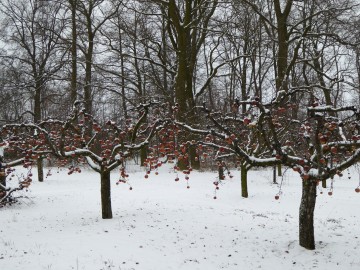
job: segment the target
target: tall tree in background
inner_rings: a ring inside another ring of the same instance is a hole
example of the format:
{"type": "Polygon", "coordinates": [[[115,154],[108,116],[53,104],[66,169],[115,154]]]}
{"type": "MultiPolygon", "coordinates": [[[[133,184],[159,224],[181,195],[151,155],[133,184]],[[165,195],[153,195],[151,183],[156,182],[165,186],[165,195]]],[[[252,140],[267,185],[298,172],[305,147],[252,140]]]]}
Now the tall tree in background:
{"type": "Polygon", "coordinates": [[[198,56],[204,41],[209,32],[208,26],[218,4],[218,1],[186,0],[181,4],[174,0],[167,1],[153,1],[160,4],[162,9],[166,12],[167,28],[167,32],[173,48],[176,53],[176,75],[174,83],[175,100],[179,105],[179,113],[181,118],[184,119],[186,114],[193,112],[194,104],[194,73],[198,56]]]}
{"type": "Polygon", "coordinates": [[[78,76],[77,75],[77,67],[78,57],[77,50],[78,52],[77,45],[77,13],[77,0],[68,0],[69,5],[71,14],[71,73],[70,94],[70,104],[74,104],[74,103],[77,99],[78,92],[77,85],[78,76]]]}
{"type": "MultiPolygon", "coordinates": [[[[27,1],[18,1],[8,0],[3,2],[0,6],[7,22],[5,25],[8,34],[5,39],[8,44],[6,59],[13,66],[13,70],[21,68],[17,70],[20,81],[16,85],[26,90],[25,98],[30,98],[31,103],[30,105],[34,123],[41,122],[44,110],[43,104],[51,98],[50,93],[46,93],[48,84],[56,79],[58,73],[63,67],[64,50],[61,50],[63,46],[61,42],[60,35],[64,29],[64,25],[59,18],[61,9],[59,4],[35,0],[27,1]]],[[[38,169],[39,181],[43,181],[43,168],[41,157],[38,161],[38,169]]],[[[54,93],[51,95],[60,95],[60,93],[54,93]]]]}
{"type": "Polygon", "coordinates": [[[101,0],[93,0],[87,1],[81,0],[77,0],[76,5],[79,17],[78,20],[81,25],[81,32],[77,34],[81,42],[78,42],[78,46],[84,57],[84,72],[83,99],[85,103],[85,108],[88,113],[91,114],[93,110],[93,67],[95,55],[95,50],[97,43],[96,35],[97,35],[101,27],[112,17],[117,14],[119,4],[114,1],[114,5],[110,5],[109,1],[101,0]]]}

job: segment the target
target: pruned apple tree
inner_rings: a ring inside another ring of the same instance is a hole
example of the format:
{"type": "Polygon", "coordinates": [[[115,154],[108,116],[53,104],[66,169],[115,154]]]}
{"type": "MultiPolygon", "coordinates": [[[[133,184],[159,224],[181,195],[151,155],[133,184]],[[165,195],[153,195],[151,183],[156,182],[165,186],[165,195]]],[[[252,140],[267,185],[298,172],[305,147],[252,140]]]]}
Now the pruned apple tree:
{"type": "MultiPolygon", "coordinates": [[[[205,115],[207,120],[196,126],[179,121],[175,121],[176,126],[203,137],[197,142],[199,151],[208,155],[209,151],[214,155],[215,159],[224,160],[235,157],[239,162],[254,167],[272,167],[279,164],[292,168],[298,173],[302,183],[302,196],[299,211],[299,239],[300,245],[308,249],[315,249],[314,224],[314,214],[317,192],[317,187],[321,181],[328,181],[336,175],[341,175],[344,170],[357,163],[360,159],[360,114],[356,108],[352,106],[335,107],[321,104],[314,102],[302,110],[302,116],[296,119],[292,118],[292,110],[297,106],[291,103],[291,97],[300,89],[292,91],[279,91],[274,99],[266,103],[260,101],[256,96],[242,101],[238,100],[232,113],[225,115],[207,108],[205,104],[197,108],[199,115],[205,115]],[[246,114],[239,114],[237,109],[241,104],[247,107],[246,114]]],[[[354,190],[359,192],[359,186],[354,190]]],[[[223,162],[218,164],[223,167],[223,162]]],[[[332,195],[332,189],[328,195],[332,195]]],[[[276,200],[280,197],[276,195],[276,200]]]]}
{"type": "MultiPolygon", "coordinates": [[[[1,131],[3,140],[9,145],[8,151],[16,152],[22,157],[15,164],[23,163],[29,166],[38,158],[53,157],[59,160],[63,166],[71,162],[84,158],[91,169],[99,173],[101,182],[101,197],[102,219],[108,219],[112,217],[110,172],[119,167],[119,183],[126,182],[128,176],[125,165],[126,159],[131,158],[138,151],[147,146],[153,137],[168,123],[169,119],[161,115],[166,107],[156,101],[138,105],[133,111],[134,119],[125,119],[119,123],[109,120],[102,125],[82,108],[80,102],[76,102],[73,113],[64,121],[49,119],[36,124],[31,123],[11,124],[3,126],[1,131]],[[151,110],[151,118],[149,115],[151,110]]],[[[78,167],[70,166],[69,174],[81,171],[78,167]]],[[[8,167],[15,163],[3,164],[8,167]]],[[[149,157],[152,163],[156,162],[149,157]]],[[[157,162],[151,166],[157,166],[157,162]]]]}
{"type": "Polygon", "coordinates": [[[17,181],[13,181],[11,185],[7,185],[7,175],[10,175],[10,179],[15,177],[13,166],[16,166],[22,164],[25,166],[28,166],[28,161],[25,157],[21,157],[10,162],[4,162],[4,150],[10,146],[6,143],[1,141],[0,146],[0,207],[17,202],[18,196],[14,196],[17,192],[28,188],[32,181],[32,174],[30,169],[26,174],[22,174],[17,176],[17,181]]]}

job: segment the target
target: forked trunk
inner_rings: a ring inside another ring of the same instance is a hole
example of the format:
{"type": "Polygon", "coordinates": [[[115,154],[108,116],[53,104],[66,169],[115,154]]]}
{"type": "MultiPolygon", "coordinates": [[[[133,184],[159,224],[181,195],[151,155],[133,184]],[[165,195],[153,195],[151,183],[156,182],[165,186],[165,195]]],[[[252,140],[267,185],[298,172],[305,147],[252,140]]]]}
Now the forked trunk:
{"type": "Polygon", "coordinates": [[[307,180],[302,180],[302,195],[300,207],[299,212],[299,241],[301,246],[307,249],[311,250],[315,249],[314,226],[314,212],[316,201],[317,184],[315,179],[307,180]]]}
{"type": "Polygon", "coordinates": [[[105,219],[111,219],[112,217],[111,197],[111,191],[110,176],[110,172],[103,170],[101,172],[101,198],[102,218],[105,219]]]}

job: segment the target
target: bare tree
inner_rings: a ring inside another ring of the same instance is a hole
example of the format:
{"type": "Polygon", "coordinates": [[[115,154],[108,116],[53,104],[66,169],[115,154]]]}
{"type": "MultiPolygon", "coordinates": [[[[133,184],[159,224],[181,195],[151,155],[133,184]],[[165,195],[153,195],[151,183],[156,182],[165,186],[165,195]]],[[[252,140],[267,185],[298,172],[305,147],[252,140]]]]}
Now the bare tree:
{"type": "Polygon", "coordinates": [[[104,0],[93,0],[89,1],[77,0],[76,6],[78,13],[78,21],[81,26],[79,26],[81,30],[78,31],[78,48],[84,56],[84,72],[83,95],[83,99],[85,102],[85,108],[91,115],[93,108],[93,68],[95,52],[97,42],[96,36],[103,25],[111,18],[117,14],[119,3],[114,2],[114,5],[109,4],[109,2],[104,0]]]}
{"type": "MultiPolygon", "coordinates": [[[[30,106],[33,117],[33,121],[37,123],[42,120],[44,109],[43,105],[50,96],[46,96],[46,92],[50,81],[55,80],[58,73],[63,67],[64,50],[61,50],[62,46],[60,37],[61,33],[64,29],[64,25],[59,18],[61,9],[59,4],[35,0],[29,1],[16,1],[8,0],[1,3],[1,9],[5,17],[7,33],[5,39],[9,44],[6,57],[7,62],[22,68],[23,69],[18,71],[21,81],[13,84],[16,88],[21,87],[27,91],[27,96],[31,101],[30,106]]],[[[42,159],[38,159],[38,165],[39,181],[43,181],[42,159]]]]}

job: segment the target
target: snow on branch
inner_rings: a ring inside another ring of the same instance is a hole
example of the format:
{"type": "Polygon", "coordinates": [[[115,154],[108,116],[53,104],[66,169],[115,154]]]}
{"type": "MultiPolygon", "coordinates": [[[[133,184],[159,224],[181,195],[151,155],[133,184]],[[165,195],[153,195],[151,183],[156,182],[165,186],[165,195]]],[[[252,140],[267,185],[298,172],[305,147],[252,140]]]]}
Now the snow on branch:
{"type": "Polygon", "coordinates": [[[357,110],[355,106],[348,106],[336,108],[332,106],[318,106],[314,107],[309,107],[306,109],[310,112],[333,112],[350,111],[357,112],[357,110]]]}

